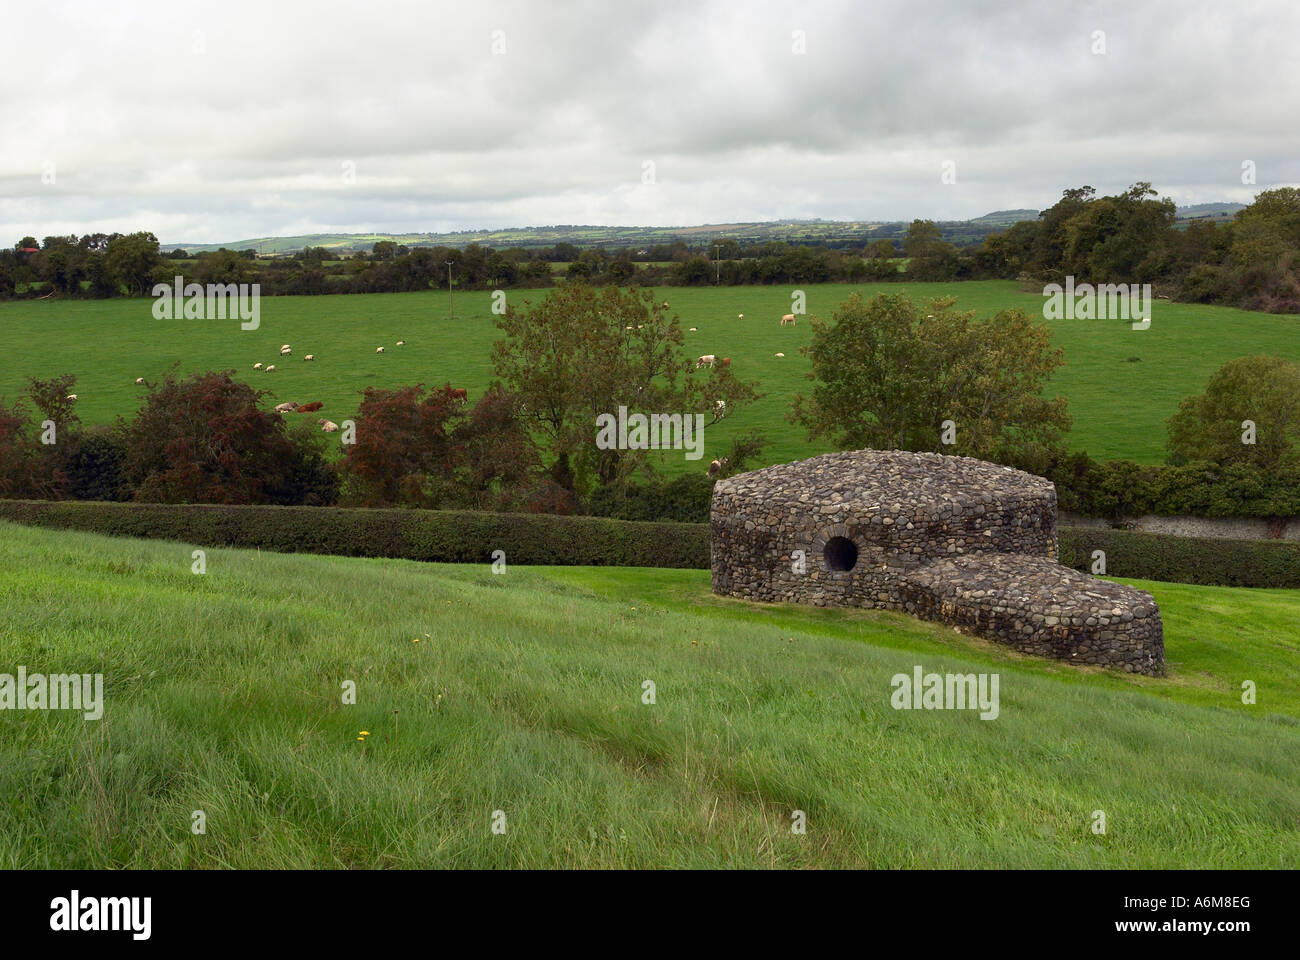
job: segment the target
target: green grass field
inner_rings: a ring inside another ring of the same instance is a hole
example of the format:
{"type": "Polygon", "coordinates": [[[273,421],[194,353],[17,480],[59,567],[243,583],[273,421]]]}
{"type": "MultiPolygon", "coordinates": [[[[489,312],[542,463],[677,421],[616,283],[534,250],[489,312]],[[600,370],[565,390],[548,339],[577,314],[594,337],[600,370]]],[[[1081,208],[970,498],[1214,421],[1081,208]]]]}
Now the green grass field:
{"type": "MultiPolygon", "coordinates": [[[[34,301],[0,304],[0,396],[16,397],[28,376],[78,375],[79,412],[85,422],[106,422],[137,409],[140,393],[135,377],[157,378],[178,360],[184,373],[231,367],[254,384],[272,390],[276,402],[324,400],[323,414],[337,421],[354,413],[363,387],[449,382],[480,394],[491,376],[489,348],[499,334],[492,322],[489,292],[456,292],[456,320],[449,321],[446,292],[263,298],[260,330],[244,332],[232,321],[156,321],[148,299],[83,302],[34,301]],[[278,366],[271,375],[252,370],[258,361],[278,366]],[[282,359],[277,351],[283,342],[293,345],[294,356],[282,359]],[[301,360],[309,352],[318,358],[314,364],[301,360]]],[[[1300,361],[1300,318],[1157,301],[1150,329],[1135,332],[1124,321],[1054,321],[1054,343],[1065,350],[1066,364],[1053,379],[1053,389],[1068,398],[1074,421],[1071,445],[1100,458],[1122,457],[1155,464],[1164,460],[1164,422],[1183,397],[1201,391],[1212,372],[1227,359],[1263,351],[1300,361]]],[[[809,325],[780,328],[779,317],[790,310],[790,291],[784,287],[727,287],[719,288],[663,288],[660,292],[681,318],[689,353],[729,356],[739,377],[758,381],[765,397],[707,432],[705,461],[725,450],[735,434],[756,427],[772,441],[762,457],[768,462],[786,462],[825,451],[785,420],[792,394],[811,386],[804,376],[810,365],[798,352],[809,340],[809,325]]],[[[828,317],[851,292],[908,291],[915,297],[954,295],[961,307],[985,315],[1013,306],[1041,315],[1042,298],[1001,280],[942,284],[806,286],[809,313],[828,317]]],[[[666,473],[701,468],[674,454],[664,454],[666,473]]],[[[540,298],[543,291],[511,292],[512,300],[540,298]]]]}
{"type": "Polygon", "coordinates": [[[511,567],[499,577],[484,567],[208,550],[206,575],[193,575],[188,545],[0,526],[0,672],[103,672],[106,704],[102,721],[58,711],[0,711],[0,868],[63,867],[1294,867],[1300,859],[1300,642],[1295,625],[1300,593],[1148,584],[1165,612],[1170,678],[1141,678],[1030,660],[935,625],[879,612],[754,605],[712,597],[703,571],[511,567]],[[1001,715],[891,709],[891,676],[918,666],[937,672],[997,672],[1001,715]],[[1259,683],[1259,704],[1243,707],[1238,692],[1243,679],[1259,683]],[[342,681],[357,682],[356,705],[341,703],[342,681]],[[807,835],[790,831],[794,810],[807,813],[807,835]],[[1106,811],[1106,835],[1090,831],[1095,810],[1106,811]],[[194,810],[206,814],[206,834],[190,832],[194,810]],[[656,683],[656,703],[641,703],[644,680],[656,683]],[[504,811],[506,834],[489,829],[495,810],[504,811]]]}

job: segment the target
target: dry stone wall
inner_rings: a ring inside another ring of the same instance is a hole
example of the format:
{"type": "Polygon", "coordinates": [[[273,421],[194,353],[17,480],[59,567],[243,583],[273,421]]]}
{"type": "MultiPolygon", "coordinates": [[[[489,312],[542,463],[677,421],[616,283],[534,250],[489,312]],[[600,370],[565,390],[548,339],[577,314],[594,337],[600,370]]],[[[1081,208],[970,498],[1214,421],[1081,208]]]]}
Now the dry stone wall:
{"type": "Polygon", "coordinates": [[[850,451],[758,470],[717,482],[711,505],[711,563],[713,592],[755,600],[894,609],[961,627],[1029,654],[1150,674],[1164,673],[1163,633],[1157,605],[1146,592],[1086,576],[1057,564],[1056,493],[1050,481],[1017,470],[969,458],[896,451],[850,451]]]}

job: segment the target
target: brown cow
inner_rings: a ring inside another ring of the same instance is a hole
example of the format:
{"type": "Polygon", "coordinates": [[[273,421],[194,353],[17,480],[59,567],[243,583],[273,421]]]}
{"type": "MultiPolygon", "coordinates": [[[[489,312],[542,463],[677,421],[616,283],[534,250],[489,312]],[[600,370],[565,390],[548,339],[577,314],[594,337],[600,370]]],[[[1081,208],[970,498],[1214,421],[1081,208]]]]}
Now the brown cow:
{"type": "Polygon", "coordinates": [[[323,407],[323,402],[316,401],[298,407],[296,412],[303,413],[315,412],[323,407]]]}

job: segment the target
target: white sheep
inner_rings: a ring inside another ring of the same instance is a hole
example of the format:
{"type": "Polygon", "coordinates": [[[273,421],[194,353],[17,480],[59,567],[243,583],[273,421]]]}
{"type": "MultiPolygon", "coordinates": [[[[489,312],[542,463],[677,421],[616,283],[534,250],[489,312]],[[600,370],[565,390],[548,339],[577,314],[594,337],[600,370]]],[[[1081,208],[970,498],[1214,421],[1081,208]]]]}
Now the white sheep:
{"type": "Polygon", "coordinates": [[[738,315],[738,319],[744,320],[744,314],[742,313],[738,315]]]}
{"type": "Polygon", "coordinates": [[[285,344],[280,348],[282,353],[291,349],[289,344],[285,344]]]}
{"type": "Polygon", "coordinates": [[[386,349],[382,346],[381,346],[376,349],[376,353],[384,353],[386,349]]]}
{"type": "Polygon", "coordinates": [[[79,397],[75,394],[69,394],[66,398],[67,401],[77,401],[79,397]]]}
{"type": "Polygon", "coordinates": [[[276,368],[274,364],[265,367],[264,372],[273,372],[276,368]]]}
{"type": "Polygon", "coordinates": [[[780,358],[784,358],[785,356],[786,355],[782,352],[777,352],[776,354],[775,352],[775,357],[780,358]]]}
{"type": "Polygon", "coordinates": [[[253,370],[260,370],[263,368],[263,364],[260,362],[253,364],[253,370]]]}
{"type": "Polygon", "coordinates": [[[314,354],[309,354],[304,356],[304,361],[314,361],[315,359],[314,354]]]}
{"type": "Polygon", "coordinates": [[[688,332],[697,332],[698,327],[691,327],[688,332]]]}
{"type": "Polygon", "coordinates": [[[396,342],[397,347],[398,346],[402,346],[406,345],[404,340],[400,340],[396,342]]]}
{"type": "Polygon", "coordinates": [[[145,381],[143,377],[139,377],[141,378],[136,378],[135,382],[137,385],[141,385],[145,383],[145,381]]]}
{"type": "Polygon", "coordinates": [[[280,355],[282,356],[291,355],[291,348],[288,346],[283,346],[280,351],[280,355]]]}

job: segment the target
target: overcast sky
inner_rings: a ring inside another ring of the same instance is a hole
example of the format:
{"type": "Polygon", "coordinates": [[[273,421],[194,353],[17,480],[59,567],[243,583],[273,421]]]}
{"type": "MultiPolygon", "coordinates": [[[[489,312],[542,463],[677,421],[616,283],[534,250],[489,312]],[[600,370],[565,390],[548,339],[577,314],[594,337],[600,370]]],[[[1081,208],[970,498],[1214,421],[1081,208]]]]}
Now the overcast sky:
{"type": "Polygon", "coordinates": [[[1067,187],[1087,183],[1109,193],[1145,179],[1180,203],[1249,199],[1261,188],[1300,182],[1300,4],[1231,2],[782,2],[674,0],[412,2],[66,2],[1,0],[0,244],[23,236],[149,229],[165,242],[214,242],[310,232],[408,232],[566,223],[672,225],[810,217],[849,219],[971,218],[996,209],[1047,206],[1067,187]],[[1242,184],[1242,162],[1255,163],[1257,185],[1242,184]],[[941,182],[948,162],[956,183],[941,182]]]}

